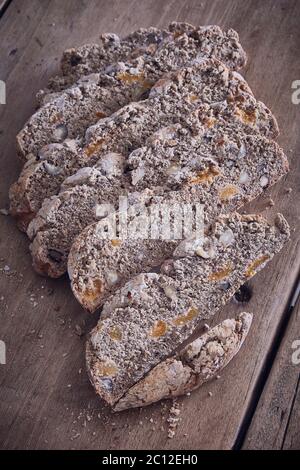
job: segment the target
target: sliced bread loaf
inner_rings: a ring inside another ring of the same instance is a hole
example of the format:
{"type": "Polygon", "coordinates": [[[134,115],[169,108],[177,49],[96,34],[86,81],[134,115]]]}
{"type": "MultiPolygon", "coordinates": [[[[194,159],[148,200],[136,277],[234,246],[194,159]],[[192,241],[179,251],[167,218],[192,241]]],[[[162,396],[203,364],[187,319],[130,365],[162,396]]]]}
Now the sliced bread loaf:
{"type": "MultiPolygon", "coordinates": [[[[117,154],[108,154],[106,159],[100,159],[98,167],[84,168],[65,180],[61,193],[45,201],[37,216],[30,224],[27,232],[30,238],[34,240],[31,247],[34,267],[38,272],[56,277],[65,273],[68,254],[75,237],[88,225],[104,217],[108,213],[118,209],[119,197],[129,195],[129,203],[168,204],[171,208],[175,203],[184,204],[202,204],[204,208],[205,222],[209,225],[217,215],[235,210],[246,202],[256,197],[267,187],[279,180],[288,171],[288,164],[285,156],[277,144],[259,135],[248,135],[243,126],[239,128],[234,120],[224,120],[230,115],[227,109],[225,115],[219,114],[220,119],[212,126],[213,119],[209,109],[206,116],[197,114],[198,121],[194,120],[194,127],[190,129],[178,124],[160,130],[149,138],[146,146],[132,152],[127,159],[127,168],[121,156],[117,154]],[[109,209],[99,211],[99,205],[110,204],[109,209]],[[104,173],[107,160],[110,164],[110,174],[104,173]],[[113,155],[116,162],[113,166],[113,155]]],[[[118,271],[117,264],[125,268],[125,273],[120,272],[120,278],[135,274],[134,269],[140,272],[148,269],[143,265],[151,260],[156,262],[158,252],[168,250],[168,246],[162,249],[159,243],[150,255],[148,249],[139,262],[129,255],[126,244],[124,253],[122,247],[112,249],[121,256],[108,257],[109,267],[102,264],[101,253],[93,257],[94,272],[82,277],[93,283],[95,279],[103,284],[102,292],[104,296],[110,291],[101,268],[114,272],[118,271]],[[128,262],[127,267],[122,260],[124,256],[128,262]]],[[[84,235],[78,246],[84,244],[86,249],[79,249],[78,260],[74,249],[72,259],[77,261],[69,263],[73,288],[78,298],[84,298],[84,292],[91,292],[91,286],[82,284],[80,262],[87,270],[86,257],[90,258],[91,239],[87,242],[84,235]]],[[[95,226],[97,234],[94,240],[99,247],[99,237],[103,236],[95,226]]],[[[100,300],[95,298],[97,308],[100,300]]],[[[236,112],[232,111],[232,116],[236,117],[236,112]]],[[[145,238],[151,239],[150,233],[145,238]]]]}
{"type": "Polygon", "coordinates": [[[126,394],[128,390],[145,376],[151,369],[171,355],[200,325],[202,320],[212,317],[232,296],[237,289],[265,266],[275,253],[279,252],[289,237],[289,226],[281,214],[277,216],[274,224],[270,224],[261,216],[232,214],[220,217],[210,232],[206,235],[205,246],[211,248],[212,253],[209,259],[205,259],[197,254],[198,248],[193,252],[190,245],[187,251],[185,242],[174,250],[173,257],[162,265],[160,273],[142,274],[130,281],[104,304],[103,313],[97,326],[93,331],[89,340],[88,353],[88,365],[97,393],[109,404],[113,406],[126,394]],[[228,243],[228,233],[230,233],[230,243],[228,243]]]}
{"type": "MultiPolygon", "coordinates": [[[[130,34],[124,38],[120,38],[117,34],[113,33],[101,34],[99,43],[86,44],[78,47],[65,50],[62,56],[61,63],[61,75],[51,78],[47,89],[41,90],[38,94],[38,100],[41,103],[51,100],[51,94],[55,95],[61,91],[71,86],[81,78],[92,73],[102,73],[112,64],[133,59],[145,54],[149,55],[153,54],[164,41],[171,40],[172,36],[171,32],[167,30],[162,30],[154,27],[146,28],[142,28],[130,34]]],[[[194,28],[187,24],[181,24],[182,33],[194,28]]]]}
{"type": "MultiPolygon", "coordinates": [[[[84,228],[118,209],[120,196],[128,196],[129,204],[144,203],[150,205],[166,204],[171,208],[176,204],[202,204],[204,211],[205,223],[210,224],[219,214],[233,211],[262,193],[265,189],[278,181],[288,170],[287,160],[283,152],[276,143],[258,135],[251,136],[229,124],[218,127],[214,130],[201,127],[200,133],[193,136],[190,131],[180,125],[165,129],[150,139],[149,147],[144,147],[130,155],[128,161],[133,165],[133,169],[124,173],[124,162],[119,158],[121,166],[111,174],[104,176],[101,168],[83,168],[64,182],[63,188],[69,188],[45,201],[36,218],[30,223],[27,234],[33,241],[31,248],[34,268],[39,272],[56,278],[66,271],[68,254],[75,238],[84,228]]],[[[153,253],[148,257],[147,251],[137,264],[126,248],[125,254],[120,246],[121,259],[125,256],[129,263],[126,270],[128,274],[136,267],[137,272],[145,271],[141,264],[157,259],[157,255],[153,253]]],[[[83,278],[103,283],[103,295],[107,294],[110,287],[105,281],[102,260],[93,258],[96,268],[90,277],[85,274],[83,278]]],[[[120,258],[115,256],[109,259],[111,266],[104,266],[110,271],[117,272],[120,258]]],[[[86,248],[80,251],[80,259],[86,252],[86,248]]],[[[108,158],[112,166],[112,157],[109,153],[108,158]]],[[[161,248],[159,243],[155,250],[159,252],[161,248]]],[[[152,234],[148,233],[145,238],[150,239],[152,234]]],[[[90,247],[84,240],[85,247],[90,247]]],[[[118,251],[118,245],[113,251],[118,251]]],[[[86,270],[85,260],[83,265],[86,270]]]]}
{"type": "Polygon", "coordinates": [[[150,28],[146,29],[142,28],[121,39],[115,34],[102,34],[100,44],[89,44],[76,48],[70,49],[64,52],[61,63],[62,75],[50,80],[49,89],[39,94],[41,102],[51,99],[50,92],[58,92],[70,86],[83,76],[104,71],[113,63],[131,60],[139,56],[155,56],[160,48],[168,43],[170,48],[170,44],[175,40],[185,41],[187,36],[192,39],[191,44],[197,44],[199,56],[211,57],[213,56],[224,62],[230,69],[237,70],[244,66],[246,62],[246,55],[241,46],[238,35],[234,30],[223,31],[217,26],[195,27],[186,23],[173,22],[165,29],[150,28]]]}
{"type": "MultiPolygon", "coordinates": [[[[132,103],[87,130],[82,149],[78,142],[70,140],[59,146],[47,146],[39,153],[39,162],[32,158],[27,164],[19,179],[12,187],[10,193],[12,215],[17,218],[21,229],[26,229],[29,220],[34,217],[44,198],[58,193],[62,181],[82,167],[95,164],[101,156],[109,152],[118,152],[126,156],[135,148],[141,147],[147,137],[163,126],[178,122],[193,127],[198,120],[193,112],[205,103],[214,104],[217,114],[220,106],[232,114],[231,107],[235,109],[235,119],[238,125],[248,126],[250,132],[258,131],[271,138],[278,134],[278,128],[275,118],[263,103],[257,102],[241,76],[231,71],[215,60],[210,59],[172,74],[167,78],[158,81],[152,89],[148,99],[139,103],[132,103]]],[[[212,121],[208,120],[207,125],[214,122],[215,116],[212,121]]]]}
{"type": "MultiPolygon", "coordinates": [[[[152,193],[151,204],[147,209],[150,220],[152,207],[156,204],[159,211],[166,203],[170,208],[186,205],[201,204],[204,212],[204,223],[209,224],[221,213],[227,213],[235,210],[262,193],[266,188],[275,183],[288,171],[288,162],[283,152],[276,143],[260,136],[251,136],[237,131],[234,127],[230,130],[222,126],[216,131],[211,129],[198,139],[182,132],[181,126],[171,132],[169,138],[151,140],[150,146],[136,151],[129,157],[129,161],[138,165],[132,172],[133,178],[140,167],[144,170],[137,173],[145,176],[135,184],[142,195],[144,187],[155,187],[152,193]],[[177,147],[171,143],[176,140],[177,147]],[[177,159],[172,161],[171,155],[177,159]]],[[[163,240],[162,232],[158,233],[159,239],[151,239],[150,227],[145,220],[142,225],[147,228],[144,239],[137,242],[135,238],[107,240],[103,229],[106,221],[101,221],[86,228],[76,239],[70,251],[68,262],[68,270],[74,295],[84,308],[92,312],[100,307],[110,293],[140,272],[145,272],[158,265],[163,258],[170,255],[175,245],[179,243],[171,232],[171,240],[163,240]]],[[[67,234],[68,242],[74,237],[66,227],[71,225],[68,221],[59,230],[59,242],[54,245],[54,225],[44,220],[39,225],[40,231],[32,245],[33,259],[37,269],[41,266],[53,266],[52,271],[58,272],[58,263],[51,262],[46,255],[49,248],[55,245],[58,251],[66,256],[66,243],[62,244],[61,232],[67,234]]],[[[64,206],[65,200],[69,209],[72,200],[80,215],[80,222],[87,215],[86,206],[76,198],[80,188],[74,188],[67,197],[63,193],[59,208],[66,213],[64,206]]],[[[52,222],[56,219],[56,214],[49,212],[48,220],[52,222]]],[[[159,226],[164,229],[164,221],[159,218],[159,226]]],[[[95,200],[95,191],[91,192],[90,200],[95,200]]],[[[40,221],[38,216],[32,225],[40,221]]],[[[128,219],[128,229],[132,220],[128,219]]],[[[86,189],[85,196],[89,195],[86,189]]]]}
{"type": "MultiPolygon", "coordinates": [[[[114,411],[120,411],[130,408],[145,406],[160,400],[179,396],[190,392],[198,388],[206,382],[216,377],[219,373],[234,357],[238,353],[246,338],[250,329],[252,321],[252,314],[244,312],[240,314],[235,318],[225,320],[202,335],[179,352],[155,366],[144,378],[126,392],[124,396],[115,404],[114,411]]],[[[89,373],[94,373],[89,363],[93,361],[93,355],[89,352],[90,343],[87,343],[87,364],[89,373]]],[[[91,376],[91,381],[97,392],[97,377],[91,376]]]]}
{"type": "Polygon", "coordinates": [[[202,40],[206,33],[180,36],[161,45],[159,49],[153,54],[145,54],[134,60],[128,64],[120,63],[113,65],[103,73],[95,73],[80,79],[76,84],[54,99],[49,101],[31,117],[17,137],[19,152],[24,155],[32,154],[37,155],[40,148],[48,143],[61,142],[67,137],[72,138],[83,136],[87,127],[94,124],[100,119],[111,114],[122,106],[145,97],[154,83],[165,73],[187,65],[194,61],[212,56],[232,64],[232,57],[236,52],[230,38],[227,42],[221,29],[219,34],[215,32],[209,36],[214,43],[207,48],[202,40]]]}

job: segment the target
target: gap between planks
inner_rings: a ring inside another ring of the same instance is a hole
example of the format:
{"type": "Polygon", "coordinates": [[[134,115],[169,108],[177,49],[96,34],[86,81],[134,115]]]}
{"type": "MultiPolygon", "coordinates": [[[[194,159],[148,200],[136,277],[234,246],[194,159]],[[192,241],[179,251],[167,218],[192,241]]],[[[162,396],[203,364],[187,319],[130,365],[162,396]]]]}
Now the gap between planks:
{"type": "Polygon", "coordinates": [[[299,323],[300,301],[300,282],[299,275],[280,326],[277,337],[274,342],[274,346],[270,352],[270,357],[265,369],[257,384],[257,399],[250,405],[248,413],[242,425],[234,449],[245,449],[277,450],[289,447],[286,443],[295,427],[294,410],[298,411],[299,405],[295,403],[298,395],[300,374],[298,365],[292,365],[291,358],[293,352],[292,344],[295,339],[300,339],[299,323]]]}

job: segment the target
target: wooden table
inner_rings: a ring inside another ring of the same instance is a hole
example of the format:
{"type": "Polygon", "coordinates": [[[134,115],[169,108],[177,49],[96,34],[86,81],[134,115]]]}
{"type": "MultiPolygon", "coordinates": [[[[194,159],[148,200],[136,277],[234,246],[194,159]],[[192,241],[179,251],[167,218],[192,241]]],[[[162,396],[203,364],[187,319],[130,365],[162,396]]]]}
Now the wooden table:
{"type": "Polygon", "coordinates": [[[111,31],[123,35],[141,26],[165,26],[172,20],[187,21],[196,24],[216,24],[237,29],[250,58],[244,73],[257,97],[270,106],[277,117],[282,131],[279,141],[289,157],[291,168],[289,175],[261,199],[252,204],[250,209],[267,214],[282,211],[292,226],[292,239],[280,255],[250,282],[253,297],[245,304],[231,302],[213,322],[247,309],[255,313],[253,328],[241,353],[223,373],[220,379],[204,386],[190,396],[179,400],[182,418],[173,441],[167,438],[167,418],[171,403],[159,404],[143,409],[112,415],[102,404],[89,384],[84,365],[84,351],[85,337],[77,335],[80,329],[86,334],[97,321],[96,316],[88,316],[72,298],[67,279],[55,281],[41,278],[32,271],[27,238],[17,230],[13,220],[1,214],[0,259],[1,301],[0,340],[4,340],[7,347],[7,364],[0,367],[0,447],[6,449],[201,449],[262,448],[300,449],[299,417],[300,413],[299,365],[292,364],[292,342],[300,338],[299,301],[292,310],[290,304],[296,287],[299,264],[299,166],[300,140],[300,105],[291,104],[292,82],[300,78],[299,58],[300,50],[300,0],[218,0],[214,1],[184,0],[88,0],[13,0],[1,2],[0,37],[1,50],[0,77],[7,84],[7,105],[0,105],[1,187],[1,208],[8,207],[8,187],[17,178],[21,165],[15,153],[15,135],[35,108],[35,94],[58,69],[60,56],[65,48],[97,40],[100,33],[111,31]],[[270,209],[267,201],[271,196],[276,206],[270,209]]]}

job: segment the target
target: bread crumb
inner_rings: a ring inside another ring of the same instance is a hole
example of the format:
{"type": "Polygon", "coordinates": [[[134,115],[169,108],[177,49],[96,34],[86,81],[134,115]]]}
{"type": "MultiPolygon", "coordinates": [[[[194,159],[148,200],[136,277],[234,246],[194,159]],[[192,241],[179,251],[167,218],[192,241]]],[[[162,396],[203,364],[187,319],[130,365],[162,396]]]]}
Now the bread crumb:
{"type": "Polygon", "coordinates": [[[168,424],[169,422],[168,433],[168,438],[172,439],[175,435],[176,430],[180,419],[179,416],[181,411],[179,407],[179,404],[174,400],[172,405],[169,411],[169,416],[167,419],[168,424]]]}
{"type": "Polygon", "coordinates": [[[75,327],[75,332],[79,337],[80,335],[80,337],[84,335],[84,333],[80,325],[76,324],[75,327]]]}
{"type": "Polygon", "coordinates": [[[272,198],[269,198],[266,202],[267,207],[273,207],[275,204],[272,198]]]}

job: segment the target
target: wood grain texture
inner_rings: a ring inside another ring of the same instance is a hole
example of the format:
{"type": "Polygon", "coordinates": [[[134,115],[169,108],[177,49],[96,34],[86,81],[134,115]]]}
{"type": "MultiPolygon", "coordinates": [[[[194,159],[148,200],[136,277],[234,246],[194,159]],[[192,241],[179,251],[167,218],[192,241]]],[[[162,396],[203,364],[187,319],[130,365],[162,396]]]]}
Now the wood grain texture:
{"type": "MultiPolygon", "coordinates": [[[[292,240],[264,271],[251,281],[253,296],[247,305],[231,303],[214,320],[214,324],[245,309],[255,312],[254,324],[241,353],[222,374],[221,379],[205,386],[190,396],[180,400],[182,418],[174,440],[168,440],[166,432],[169,403],[155,405],[143,410],[135,410],[112,415],[96,397],[85,373],[84,358],[85,337],[76,335],[76,324],[87,334],[98,318],[90,317],[76,304],[66,279],[55,281],[41,278],[32,271],[26,236],[18,232],[11,218],[1,215],[0,268],[10,267],[0,271],[0,336],[7,344],[7,364],[0,367],[0,447],[7,449],[112,449],[160,449],[229,449],[233,447],[249,410],[257,400],[257,386],[268,363],[269,354],[277,337],[299,266],[299,197],[300,107],[291,103],[291,82],[300,78],[297,60],[300,48],[300,3],[296,0],[263,1],[219,0],[215,1],[181,0],[119,0],[96,1],[70,0],[59,1],[13,0],[0,22],[1,61],[0,78],[7,81],[7,104],[0,107],[1,184],[0,189],[1,207],[7,206],[7,192],[10,185],[18,176],[20,165],[15,154],[15,136],[34,109],[34,96],[38,89],[46,85],[48,77],[57,71],[60,55],[65,48],[96,40],[100,33],[111,31],[123,35],[140,26],[165,26],[172,20],[187,21],[196,24],[218,24],[223,28],[234,27],[240,34],[241,40],[250,57],[245,75],[256,95],[272,108],[283,131],[279,141],[288,154],[291,165],[291,173],[267,195],[251,205],[250,209],[269,214],[275,211],[282,211],[292,226],[292,240]],[[275,209],[265,209],[268,196],[274,199],[275,209]],[[287,187],[293,187],[293,193],[286,193],[287,187]]],[[[290,420],[291,440],[297,424],[290,420]]]]}
{"type": "Polygon", "coordinates": [[[300,359],[300,355],[295,348],[294,342],[299,341],[297,348],[300,351],[300,299],[293,311],[269,376],[260,399],[254,416],[247,434],[243,448],[252,450],[261,449],[267,449],[300,448],[299,432],[300,400],[299,388],[300,378],[300,365],[298,358],[300,359]],[[293,363],[293,354],[295,354],[295,358],[293,363]],[[296,358],[298,363],[294,363],[296,358]]]}

